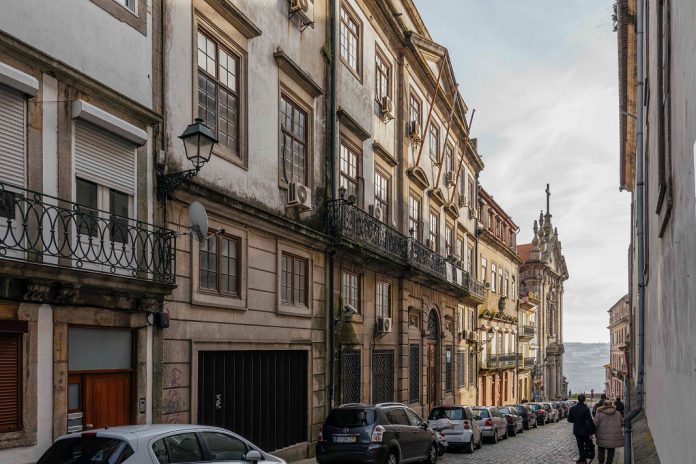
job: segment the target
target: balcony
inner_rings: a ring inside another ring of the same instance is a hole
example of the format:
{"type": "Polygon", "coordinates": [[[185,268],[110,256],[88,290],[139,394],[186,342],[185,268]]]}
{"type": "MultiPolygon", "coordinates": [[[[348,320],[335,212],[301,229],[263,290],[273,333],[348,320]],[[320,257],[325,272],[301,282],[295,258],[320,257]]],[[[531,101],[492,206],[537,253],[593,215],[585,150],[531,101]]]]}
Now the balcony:
{"type": "Polygon", "coordinates": [[[480,301],[485,298],[484,285],[470,277],[460,266],[427,247],[413,237],[408,237],[352,204],[345,201],[336,201],[330,209],[332,232],[340,244],[347,245],[351,248],[379,259],[388,261],[408,270],[416,270],[418,274],[437,283],[446,285],[449,289],[453,288],[464,295],[468,295],[480,301]]]}
{"type": "Polygon", "coordinates": [[[512,353],[510,354],[489,354],[486,360],[485,365],[485,369],[507,369],[516,367],[517,359],[517,353],[512,353]]]}
{"type": "Polygon", "coordinates": [[[534,337],[536,332],[536,328],[534,326],[530,325],[521,325],[519,329],[519,337],[522,338],[532,338],[534,337]]]}
{"type": "Polygon", "coordinates": [[[531,370],[534,366],[536,361],[536,357],[520,357],[518,366],[522,369],[526,369],[531,370]]]}
{"type": "Polygon", "coordinates": [[[128,297],[134,296],[129,289],[138,294],[156,294],[169,293],[175,284],[175,235],[172,231],[104,211],[84,207],[68,201],[37,192],[0,184],[0,274],[14,278],[29,278],[30,285],[45,285],[51,287],[68,282],[72,288],[115,287],[128,297]]]}

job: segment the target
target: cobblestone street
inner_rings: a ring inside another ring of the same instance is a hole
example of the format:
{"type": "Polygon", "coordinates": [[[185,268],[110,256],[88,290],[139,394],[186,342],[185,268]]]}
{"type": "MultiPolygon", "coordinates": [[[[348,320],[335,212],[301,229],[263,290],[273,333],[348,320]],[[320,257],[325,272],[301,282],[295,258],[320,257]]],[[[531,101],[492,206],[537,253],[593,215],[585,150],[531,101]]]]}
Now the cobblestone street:
{"type": "Polygon", "coordinates": [[[565,420],[527,431],[515,437],[511,437],[494,445],[485,443],[480,450],[476,450],[474,454],[466,454],[458,452],[448,452],[438,460],[438,464],[461,464],[465,463],[488,464],[506,464],[510,463],[541,464],[570,464],[577,456],[577,450],[574,437],[572,433],[572,426],[565,420]]]}

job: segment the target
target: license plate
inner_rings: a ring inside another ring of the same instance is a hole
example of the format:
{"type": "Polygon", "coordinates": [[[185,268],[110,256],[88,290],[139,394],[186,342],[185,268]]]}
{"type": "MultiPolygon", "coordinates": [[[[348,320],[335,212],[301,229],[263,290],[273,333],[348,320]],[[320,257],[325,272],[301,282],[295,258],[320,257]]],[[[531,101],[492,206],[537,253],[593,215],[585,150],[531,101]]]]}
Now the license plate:
{"type": "Polygon", "coordinates": [[[334,435],[333,438],[334,443],[355,443],[357,440],[357,436],[353,435],[334,435]]]}

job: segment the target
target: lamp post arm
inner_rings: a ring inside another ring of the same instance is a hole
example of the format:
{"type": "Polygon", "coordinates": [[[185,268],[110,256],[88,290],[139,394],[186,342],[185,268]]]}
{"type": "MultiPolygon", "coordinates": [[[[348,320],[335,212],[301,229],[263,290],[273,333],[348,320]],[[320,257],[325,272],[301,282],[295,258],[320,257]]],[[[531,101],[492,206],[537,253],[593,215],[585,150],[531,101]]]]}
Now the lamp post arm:
{"type": "Polygon", "coordinates": [[[165,199],[169,193],[176,189],[180,185],[184,182],[191,179],[197,175],[200,169],[191,169],[169,174],[164,173],[164,164],[157,164],[157,194],[160,199],[165,199]]]}

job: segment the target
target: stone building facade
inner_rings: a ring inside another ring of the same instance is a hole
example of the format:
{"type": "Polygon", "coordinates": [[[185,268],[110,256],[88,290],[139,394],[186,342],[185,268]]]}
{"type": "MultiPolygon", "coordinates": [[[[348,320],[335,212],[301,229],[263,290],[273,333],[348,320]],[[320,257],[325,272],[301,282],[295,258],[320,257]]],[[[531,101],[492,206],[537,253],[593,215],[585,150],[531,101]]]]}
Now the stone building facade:
{"type": "Polygon", "coordinates": [[[626,347],[629,340],[629,302],[628,295],[621,297],[609,310],[609,324],[608,328],[610,332],[610,359],[606,373],[606,392],[608,398],[624,398],[624,381],[627,374],[627,368],[625,360],[626,347]]]}
{"type": "Polygon", "coordinates": [[[480,188],[478,203],[479,210],[478,223],[478,257],[479,273],[486,287],[486,298],[478,310],[480,347],[478,404],[493,405],[499,406],[505,404],[515,403],[519,401],[518,375],[518,322],[518,305],[519,301],[518,270],[521,261],[516,251],[516,236],[519,229],[512,219],[484,188],[480,188]]]}
{"type": "Polygon", "coordinates": [[[156,226],[152,171],[155,134],[162,120],[157,82],[159,9],[149,2],[127,3],[103,0],[58,3],[33,1],[5,3],[0,20],[0,259],[0,462],[34,463],[58,435],[91,427],[149,423],[152,419],[153,347],[153,314],[161,309],[163,297],[174,289],[173,233],[156,226]]]}
{"type": "Polygon", "coordinates": [[[567,384],[563,375],[563,305],[564,283],[568,278],[568,272],[562,251],[557,229],[552,226],[552,216],[549,211],[550,191],[547,185],[547,209],[545,214],[541,211],[538,223],[535,219],[533,228],[534,236],[531,244],[518,245],[518,253],[524,262],[520,268],[520,288],[522,292],[531,291],[538,297],[540,302],[537,312],[538,363],[543,371],[543,397],[550,400],[567,397],[567,384]]]}
{"type": "Polygon", "coordinates": [[[539,301],[536,295],[532,291],[528,291],[519,295],[518,310],[518,346],[517,350],[518,356],[518,381],[519,401],[525,400],[530,401],[541,397],[539,388],[541,383],[538,374],[537,362],[538,352],[537,323],[537,309],[539,305],[539,301]]]}
{"type": "Polygon", "coordinates": [[[412,1],[374,1],[350,0],[339,2],[339,17],[337,75],[336,198],[331,207],[333,230],[337,243],[333,267],[335,314],[340,315],[347,304],[357,312],[347,321],[340,321],[335,346],[335,403],[402,401],[425,416],[435,404],[474,403],[476,396],[476,309],[483,297],[483,289],[472,268],[475,256],[476,181],[483,164],[469,136],[466,105],[458,91],[447,50],[432,40],[412,1]]]}
{"type": "Polygon", "coordinates": [[[696,404],[694,393],[696,346],[693,335],[696,331],[696,320],[693,316],[696,305],[696,288],[693,284],[696,258],[696,121],[689,116],[696,101],[696,89],[692,84],[696,78],[696,4],[689,2],[649,0],[641,3],[643,21],[638,23],[638,1],[622,0],[618,2],[618,34],[620,146],[620,188],[631,194],[631,242],[628,259],[629,267],[628,301],[630,334],[629,369],[632,394],[628,408],[637,406],[636,387],[643,386],[643,414],[639,415],[633,425],[634,458],[667,463],[692,461],[696,451],[696,442],[681,438],[690,421],[683,411],[691,410],[696,404]],[[641,373],[640,343],[644,346],[644,369],[641,373]],[[641,330],[641,305],[644,310],[644,323],[641,330]],[[641,287],[644,292],[644,304],[640,298],[641,287]]]}

